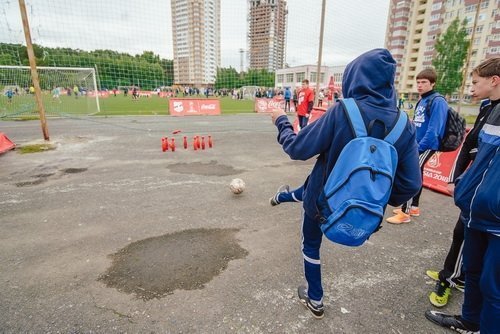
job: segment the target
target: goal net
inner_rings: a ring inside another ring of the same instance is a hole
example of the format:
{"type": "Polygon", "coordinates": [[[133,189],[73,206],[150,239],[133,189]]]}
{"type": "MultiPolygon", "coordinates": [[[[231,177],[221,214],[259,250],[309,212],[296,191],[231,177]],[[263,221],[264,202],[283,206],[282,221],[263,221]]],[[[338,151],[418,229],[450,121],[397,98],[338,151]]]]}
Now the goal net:
{"type": "MultiPolygon", "coordinates": [[[[95,69],[91,68],[53,67],[42,67],[37,67],[37,69],[44,107],[47,116],[76,115],[89,115],[98,113],[100,109],[95,69]]],[[[31,76],[31,70],[29,66],[12,66],[0,65],[0,90],[2,94],[0,105],[0,117],[15,117],[20,115],[27,116],[37,116],[38,112],[35,99],[35,93],[31,76]]]]}

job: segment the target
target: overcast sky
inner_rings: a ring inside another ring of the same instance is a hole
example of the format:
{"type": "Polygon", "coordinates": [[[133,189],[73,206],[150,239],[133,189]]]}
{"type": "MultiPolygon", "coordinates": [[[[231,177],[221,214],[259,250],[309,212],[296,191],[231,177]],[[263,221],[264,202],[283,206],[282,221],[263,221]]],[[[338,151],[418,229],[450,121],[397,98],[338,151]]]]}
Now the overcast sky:
{"type": "MultiPolygon", "coordinates": [[[[50,47],[69,47],[87,50],[100,49],[109,49],[136,54],[149,49],[167,59],[172,59],[171,13],[170,1],[154,0],[127,1],[105,0],[26,0],[32,33],[33,42],[50,47]]],[[[384,42],[388,9],[390,0],[327,0],[325,20],[323,65],[341,65],[345,64],[366,50],[384,46],[384,42]]],[[[287,56],[286,61],[292,66],[316,63],[318,57],[319,37],[322,0],[288,0],[287,56]]],[[[248,6],[246,0],[221,0],[221,41],[222,67],[233,67],[240,70],[240,49],[247,49],[247,12],[248,6]]],[[[17,0],[0,0],[0,42],[21,43],[24,39],[17,0]]],[[[245,52],[244,66],[248,65],[245,52]]]]}

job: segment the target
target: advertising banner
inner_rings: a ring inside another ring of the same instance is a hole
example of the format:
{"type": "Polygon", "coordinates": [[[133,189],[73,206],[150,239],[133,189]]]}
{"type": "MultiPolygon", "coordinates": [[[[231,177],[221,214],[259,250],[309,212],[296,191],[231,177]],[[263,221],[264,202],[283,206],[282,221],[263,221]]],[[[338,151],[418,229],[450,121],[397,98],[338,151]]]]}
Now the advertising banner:
{"type": "MultiPolygon", "coordinates": [[[[427,162],[424,166],[423,173],[423,186],[432,190],[440,192],[447,195],[451,195],[447,188],[450,175],[462,146],[462,144],[457,150],[450,152],[436,152],[427,162]]],[[[470,129],[466,129],[467,133],[471,130],[470,129]]]]}
{"type": "Polygon", "coordinates": [[[189,99],[171,98],[169,101],[169,114],[172,116],[204,115],[221,115],[220,101],[217,99],[189,99]]]}
{"type": "MultiPolygon", "coordinates": [[[[308,120],[308,123],[306,124],[310,124],[312,123],[321,117],[326,111],[326,109],[324,108],[318,107],[314,107],[311,112],[311,114],[308,120]]],[[[298,117],[296,117],[293,124],[294,132],[297,133],[298,133],[299,129],[298,117]]]]}
{"type": "MultiPolygon", "coordinates": [[[[279,96],[280,97],[275,97],[271,99],[269,98],[255,98],[255,101],[254,106],[255,110],[254,111],[258,113],[269,113],[273,111],[275,109],[279,109],[284,110],[285,108],[285,101],[283,97],[279,96]]],[[[295,112],[293,101],[290,101],[290,112],[295,112]]]]}

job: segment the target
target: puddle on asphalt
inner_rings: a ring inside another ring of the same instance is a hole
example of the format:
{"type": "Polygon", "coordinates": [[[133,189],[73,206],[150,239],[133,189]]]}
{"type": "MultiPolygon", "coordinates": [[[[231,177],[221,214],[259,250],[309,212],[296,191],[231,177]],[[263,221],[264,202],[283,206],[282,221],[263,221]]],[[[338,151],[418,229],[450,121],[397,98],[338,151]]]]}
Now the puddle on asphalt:
{"type": "Polygon", "coordinates": [[[145,300],[160,298],[173,293],[176,289],[189,290],[202,289],[206,283],[226,269],[229,261],[243,258],[249,253],[239,245],[235,236],[239,229],[192,229],[142,240],[132,243],[110,256],[112,260],[111,267],[97,279],[103,282],[108,286],[129,294],[133,294],[138,298],[145,300]]]}
{"type": "Polygon", "coordinates": [[[218,162],[213,160],[207,163],[200,162],[186,163],[182,163],[172,164],[166,167],[171,171],[176,173],[185,174],[195,174],[205,176],[223,176],[234,175],[242,173],[244,170],[235,169],[234,167],[226,165],[221,165],[217,163],[218,162]]]}
{"type": "Polygon", "coordinates": [[[15,183],[16,187],[26,187],[39,185],[49,180],[49,178],[52,179],[56,178],[56,179],[60,177],[60,174],[75,174],[84,172],[88,170],[88,168],[67,168],[60,170],[61,173],[57,173],[51,172],[41,173],[34,175],[33,175],[31,180],[23,181],[22,181],[15,183]]]}

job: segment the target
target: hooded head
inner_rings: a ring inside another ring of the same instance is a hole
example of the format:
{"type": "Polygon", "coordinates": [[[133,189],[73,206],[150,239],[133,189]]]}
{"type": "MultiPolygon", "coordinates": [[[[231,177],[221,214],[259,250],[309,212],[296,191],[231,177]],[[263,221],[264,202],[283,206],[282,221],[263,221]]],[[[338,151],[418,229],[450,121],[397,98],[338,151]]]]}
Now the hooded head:
{"type": "Polygon", "coordinates": [[[389,108],[396,107],[396,92],[394,88],[394,80],[396,68],[396,62],[388,50],[379,48],[367,52],[359,56],[346,66],[343,77],[342,86],[343,95],[347,98],[353,98],[360,102],[384,108],[389,107],[389,108]]]}

